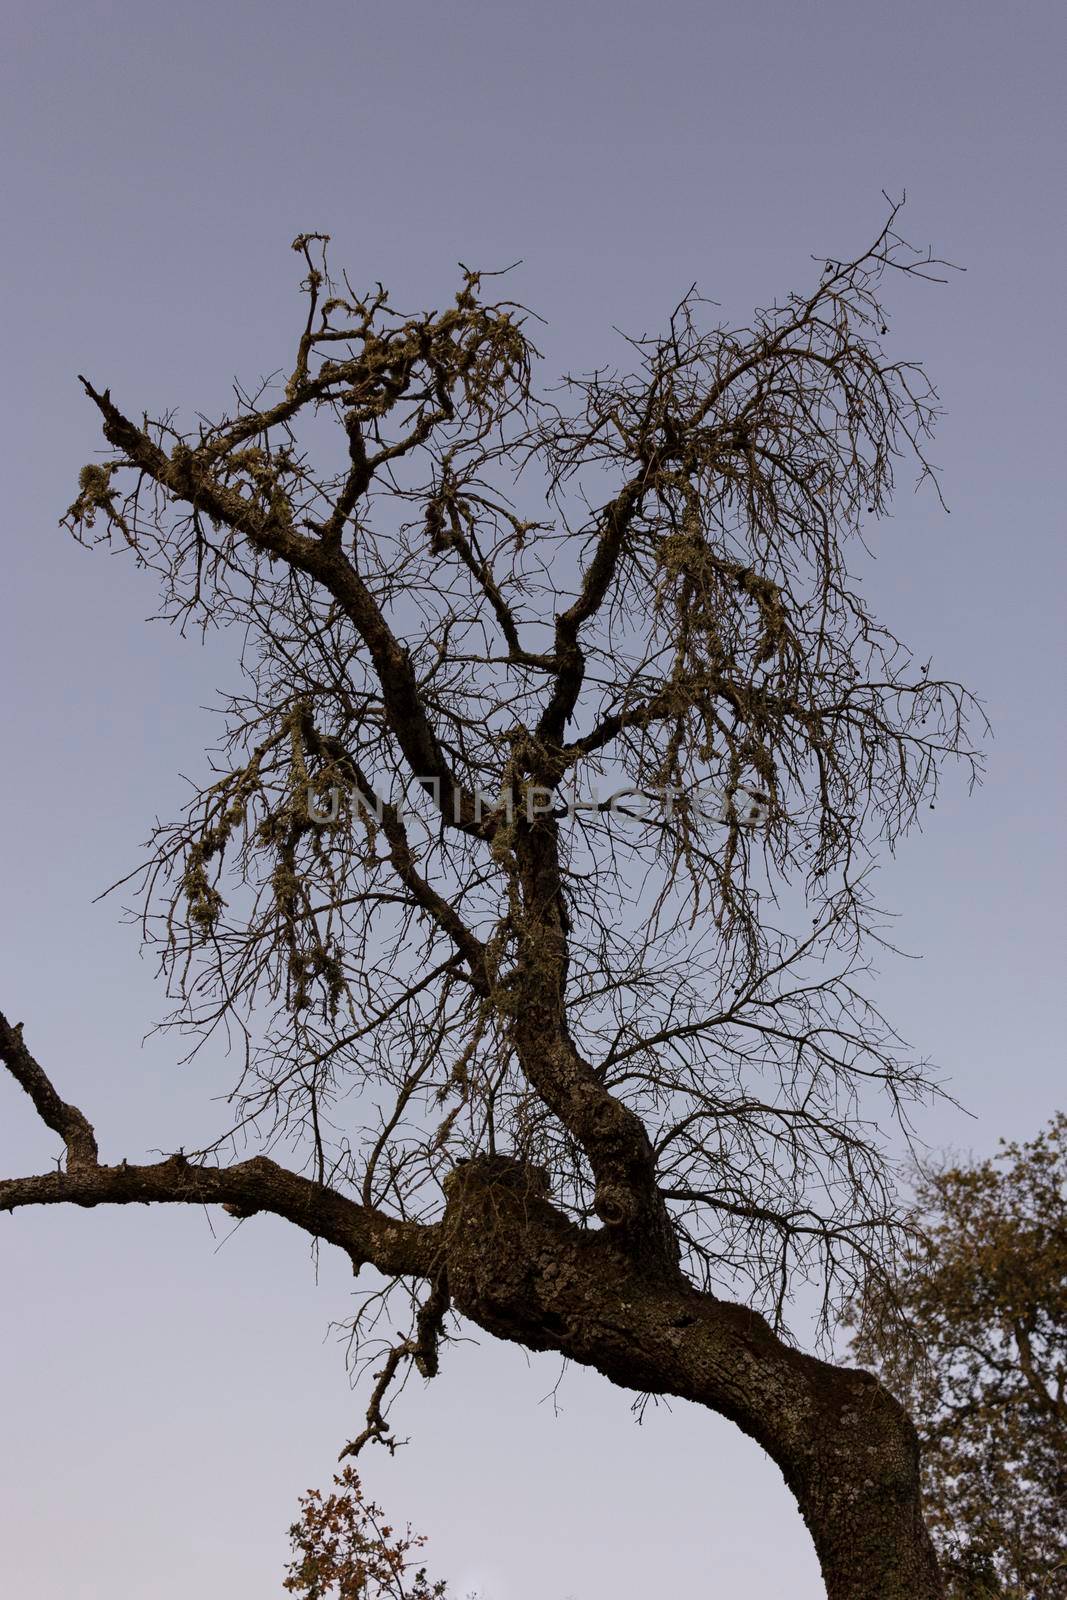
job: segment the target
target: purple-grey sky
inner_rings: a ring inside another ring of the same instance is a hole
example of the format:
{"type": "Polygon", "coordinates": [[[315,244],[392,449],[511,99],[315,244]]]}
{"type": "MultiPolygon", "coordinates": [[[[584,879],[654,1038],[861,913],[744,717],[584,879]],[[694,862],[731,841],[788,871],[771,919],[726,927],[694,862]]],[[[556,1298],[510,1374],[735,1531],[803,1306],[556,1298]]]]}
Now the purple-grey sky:
{"type": "MultiPolygon", "coordinates": [[[[885,214],[880,190],[909,193],[902,231],[966,266],[946,287],[890,286],[894,352],[924,359],[949,411],[936,445],[951,516],[904,481],[868,578],[878,612],[907,640],[984,697],[996,728],[986,788],[970,799],[957,783],[881,880],[900,942],[922,962],[885,961],[877,994],[912,1043],[937,1061],[973,1118],[942,1104],[920,1126],[929,1142],[990,1151],[999,1135],[1029,1135],[1062,1099],[1062,1044],[1055,981],[1062,967],[1063,654],[1062,117],[1063,8],[1052,4],[872,3],[471,3],[149,4],[9,0],[3,85],[5,164],[3,685],[0,1000],[115,1157],[203,1137],[222,1081],[205,1064],[177,1070],[173,1040],[139,1041],[163,1002],[115,903],[90,900],[132,862],[155,813],[172,814],[212,727],[200,707],[232,679],[233,640],[198,647],[146,622],[155,591],[127,562],[80,550],[55,526],[99,437],[74,375],[84,371],[134,411],[218,406],[234,375],[251,380],[288,359],[299,312],[294,233],[322,228],[359,282],[384,279],[403,308],[438,304],[454,290],[456,260],[492,268],[523,258],[513,291],[545,317],[546,373],[620,358],[612,328],[657,329],[693,279],[734,318],[811,278],[811,259],[862,247],[885,214]]],[[[0,1592],[40,1600],[261,1600],[279,1593],[287,1527],[302,1489],[325,1482],[360,1410],[327,1325],[347,1312],[351,1285],[343,1264],[324,1255],[317,1279],[304,1237],[259,1219],[219,1248],[202,1214],[20,1212],[2,1224],[0,1592]]],[[[776,1468],[725,1422],[681,1404],[632,1420],[624,1393],[572,1369],[551,1404],[559,1363],[484,1341],[450,1350],[438,1382],[404,1399],[405,1451],[366,1459],[365,1479],[390,1512],[431,1534],[433,1568],[495,1600],[643,1600],[657,1592],[814,1600],[821,1592],[813,1551],[776,1468]]],[[[40,1170],[56,1153],[15,1089],[0,1083],[0,1171],[40,1170]]]]}

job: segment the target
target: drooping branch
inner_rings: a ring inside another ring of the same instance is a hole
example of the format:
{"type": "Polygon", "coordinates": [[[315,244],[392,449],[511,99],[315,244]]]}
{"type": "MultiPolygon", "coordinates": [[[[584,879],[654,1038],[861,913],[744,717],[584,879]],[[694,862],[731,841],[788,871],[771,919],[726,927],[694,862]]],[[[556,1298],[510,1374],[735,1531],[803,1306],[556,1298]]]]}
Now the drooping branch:
{"type": "Polygon", "coordinates": [[[66,1148],[68,1173],[96,1167],[98,1159],[98,1149],[94,1131],[90,1123],[78,1108],[62,1100],[44,1071],[25,1045],[22,1023],[11,1024],[0,1012],[0,1059],[14,1078],[28,1094],[44,1124],[61,1137],[66,1148]]]}

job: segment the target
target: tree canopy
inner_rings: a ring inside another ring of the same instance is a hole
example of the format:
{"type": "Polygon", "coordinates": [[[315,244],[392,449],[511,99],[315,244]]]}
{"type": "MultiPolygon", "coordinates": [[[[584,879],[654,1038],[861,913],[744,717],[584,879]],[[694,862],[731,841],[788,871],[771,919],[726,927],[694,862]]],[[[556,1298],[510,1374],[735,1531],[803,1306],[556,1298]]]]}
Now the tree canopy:
{"type": "Polygon", "coordinates": [[[994,1159],[946,1163],[921,1170],[917,1186],[918,1230],[893,1280],[874,1287],[857,1312],[856,1356],[875,1367],[917,1421],[923,1448],[923,1486],[931,1524],[958,1600],[1030,1600],[1067,1591],[1067,1115],[1059,1112],[1033,1140],[1005,1144],[994,1159]]]}
{"type": "Polygon", "coordinates": [[[431,1580],[420,1558],[425,1536],[413,1534],[409,1524],[402,1532],[388,1523],[380,1506],[367,1499],[358,1475],[349,1465],[334,1480],[330,1493],[311,1490],[301,1497],[299,1519],[289,1528],[292,1553],[283,1587],[289,1593],[308,1600],[448,1600],[445,1580],[431,1580]]]}

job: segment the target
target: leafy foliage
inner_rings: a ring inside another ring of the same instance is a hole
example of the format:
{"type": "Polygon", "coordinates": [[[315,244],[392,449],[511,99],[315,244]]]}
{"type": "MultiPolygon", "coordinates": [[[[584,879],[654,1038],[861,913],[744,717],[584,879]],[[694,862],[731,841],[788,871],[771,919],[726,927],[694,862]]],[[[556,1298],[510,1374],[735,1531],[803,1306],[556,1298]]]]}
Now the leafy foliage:
{"type": "Polygon", "coordinates": [[[914,1414],[924,1446],[924,1487],[930,1521],[955,1600],[1020,1600],[1067,1594],[1067,1117],[1061,1112],[1031,1142],[1004,1144],[997,1158],[922,1172],[918,1189],[921,1229],[896,1281],[871,1294],[861,1310],[854,1347],[861,1361],[874,1367],[914,1414]]]}
{"type": "Polygon", "coordinates": [[[325,1496],[313,1489],[300,1499],[301,1519],[289,1529],[294,1553],[283,1588],[307,1600],[446,1600],[447,1586],[443,1579],[432,1583],[416,1556],[426,1542],[424,1536],[413,1534],[409,1524],[402,1534],[385,1521],[382,1509],[366,1498],[359,1476],[350,1466],[334,1479],[334,1492],[325,1496]]]}

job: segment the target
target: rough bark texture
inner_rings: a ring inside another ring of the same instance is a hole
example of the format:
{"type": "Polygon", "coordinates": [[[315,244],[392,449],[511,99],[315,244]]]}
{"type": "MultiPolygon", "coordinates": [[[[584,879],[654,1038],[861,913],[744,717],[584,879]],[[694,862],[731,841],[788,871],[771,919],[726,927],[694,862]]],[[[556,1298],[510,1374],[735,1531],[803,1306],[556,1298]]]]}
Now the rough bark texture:
{"type": "Polygon", "coordinates": [[[448,1284],[455,1305],[484,1330],[532,1349],[552,1350],[593,1368],[626,1389],[689,1399],[729,1418],[763,1447],[782,1470],[815,1543],[830,1600],[935,1600],[944,1594],[934,1554],[922,1520],[918,1486],[918,1448],[914,1427],[900,1406],[870,1373],[838,1369],[786,1346],[757,1312],[703,1294],[674,1273],[642,1273],[616,1249],[606,1230],[589,1235],[555,1211],[534,1174],[499,1158],[461,1166],[450,1183],[445,1229],[448,1284]]]}
{"type": "MultiPolygon", "coordinates": [[[[636,1260],[622,1228],[583,1229],[555,1209],[542,1171],[504,1156],[487,1156],[459,1164],[445,1184],[445,1215],[437,1225],[402,1224],[259,1156],[228,1168],[191,1163],[178,1154],[148,1166],[98,1164],[94,1130],[80,1110],[64,1102],[23,1041],[21,1029],[0,1016],[0,1058],[30,1096],[43,1119],[67,1144],[67,1170],[0,1181],[0,1212],[35,1204],[217,1203],[240,1217],[268,1211],[347,1252],[357,1273],[363,1265],[431,1283],[434,1314],[445,1301],[486,1332],[533,1350],[553,1351],[599,1372],[627,1390],[686,1398],[732,1420],[777,1462],[811,1533],[831,1600],[939,1600],[944,1591],[920,1511],[918,1441],[907,1415],[871,1374],[829,1366],[784,1344],[760,1314],[695,1289],[671,1259],[653,1251],[636,1260]]],[[[435,1355],[423,1350],[423,1367],[433,1370],[435,1355]]]]}

